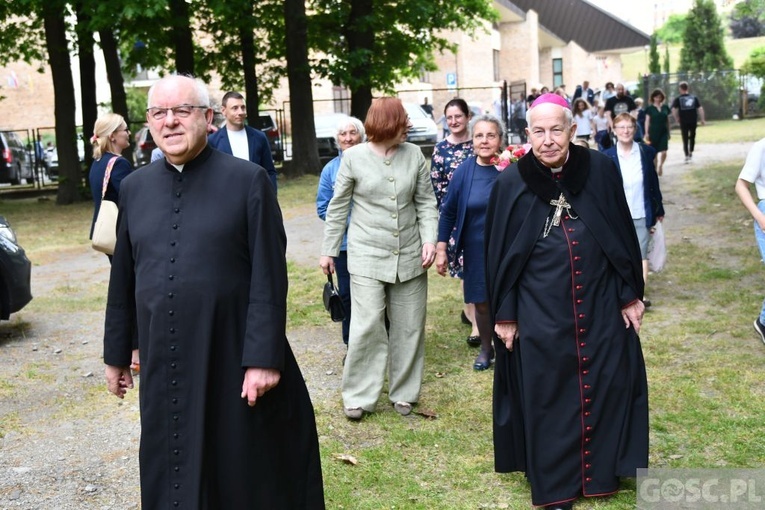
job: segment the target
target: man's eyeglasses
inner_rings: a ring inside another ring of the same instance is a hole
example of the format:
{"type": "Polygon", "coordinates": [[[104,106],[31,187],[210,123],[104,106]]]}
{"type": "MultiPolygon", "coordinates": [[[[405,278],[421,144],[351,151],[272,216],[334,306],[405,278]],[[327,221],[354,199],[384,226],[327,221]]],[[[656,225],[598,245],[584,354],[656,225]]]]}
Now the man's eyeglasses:
{"type": "Polygon", "coordinates": [[[175,117],[186,118],[190,116],[194,109],[208,109],[208,106],[184,105],[181,105],[167,108],[155,107],[147,108],[146,113],[155,120],[162,120],[166,118],[170,110],[175,117]]]}

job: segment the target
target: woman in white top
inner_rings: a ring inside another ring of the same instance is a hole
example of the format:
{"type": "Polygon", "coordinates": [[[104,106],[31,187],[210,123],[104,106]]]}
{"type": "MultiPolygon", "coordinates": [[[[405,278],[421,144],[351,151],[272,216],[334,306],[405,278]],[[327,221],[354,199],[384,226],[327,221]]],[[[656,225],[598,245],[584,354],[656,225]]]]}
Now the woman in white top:
{"type": "MultiPolygon", "coordinates": [[[[635,142],[634,137],[637,126],[636,120],[628,113],[623,113],[616,116],[613,122],[614,130],[618,141],[615,146],[603,152],[612,159],[621,173],[625,194],[639,241],[642,259],[644,281],[648,277],[648,263],[647,256],[649,239],[654,230],[655,223],[663,220],[664,212],[658,177],[654,163],[656,153],[655,149],[641,142],[635,142]]],[[[650,306],[650,301],[644,298],[644,306],[650,306]]]]}
{"type": "Polygon", "coordinates": [[[597,114],[592,117],[592,129],[595,133],[595,141],[597,142],[599,151],[603,152],[606,149],[612,146],[610,135],[612,128],[610,115],[605,112],[604,105],[600,104],[598,108],[597,114]]]}
{"type": "Polygon", "coordinates": [[[592,114],[590,106],[585,99],[579,98],[574,101],[572,108],[576,125],[576,138],[589,141],[592,135],[592,114]]]}

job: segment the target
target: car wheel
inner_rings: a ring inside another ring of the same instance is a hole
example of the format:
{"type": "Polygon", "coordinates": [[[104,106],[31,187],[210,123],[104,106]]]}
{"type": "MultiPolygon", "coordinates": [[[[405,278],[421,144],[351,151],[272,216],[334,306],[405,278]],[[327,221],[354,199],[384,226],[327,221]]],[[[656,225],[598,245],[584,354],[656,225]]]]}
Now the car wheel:
{"type": "Polygon", "coordinates": [[[10,180],[10,184],[13,185],[19,185],[21,182],[21,170],[20,166],[17,166],[16,171],[14,175],[10,180]]]}

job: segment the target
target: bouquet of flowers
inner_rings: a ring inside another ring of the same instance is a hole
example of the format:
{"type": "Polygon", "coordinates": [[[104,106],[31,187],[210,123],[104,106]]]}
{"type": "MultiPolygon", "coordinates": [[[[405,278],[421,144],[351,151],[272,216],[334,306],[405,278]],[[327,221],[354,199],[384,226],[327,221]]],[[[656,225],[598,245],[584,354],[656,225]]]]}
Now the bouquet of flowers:
{"type": "Polygon", "coordinates": [[[527,144],[521,145],[510,145],[499,154],[492,159],[492,163],[497,167],[499,171],[503,171],[507,166],[517,161],[531,150],[531,144],[527,144]]]}

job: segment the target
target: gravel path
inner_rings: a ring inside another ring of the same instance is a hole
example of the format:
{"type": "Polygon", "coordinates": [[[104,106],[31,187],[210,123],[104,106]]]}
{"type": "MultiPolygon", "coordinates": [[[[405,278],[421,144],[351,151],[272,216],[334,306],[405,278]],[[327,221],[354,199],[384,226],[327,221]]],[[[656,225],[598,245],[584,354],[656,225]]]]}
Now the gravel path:
{"type": "MultiPolygon", "coordinates": [[[[137,391],[121,402],[106,392],[101,357],[103,314],[90,312],[44,312],[25,310],[0,325],[0,473],[0,509],[80,510],[85,509],[139,509],[139,490],[137,454],[139,437],[137,391]]],[[[315,403],[336,404],[339,400],[342,348],[339,338],[339,324],[318,328],[291,330],[288,334],[315,403]]],[[[666,202],[668,240],[680,239],[683,225],[691,215],[682,212],[694,208],[689,196],[680,192],[673,194],[683,174],[702,164],[734,160],[742,163],[751,142],[698,147],[692,165],[684,165],[679,140],[672,139],[662,184],[666,202]]],[[[93,285],[104,285],[108,278],[108,264],[105,257],[86,248],[60,254],[56,261],[33,267],[33,292],[38,299],[50,292],[62,292],[72,296],[93,285]]],[[[288,258],[299,264],[317,267],[323,223],[311,213],[285,220],[288,237],[288,258]]]]}

